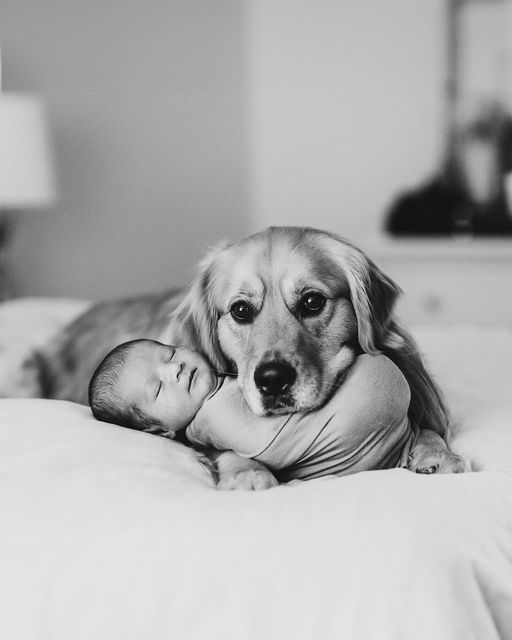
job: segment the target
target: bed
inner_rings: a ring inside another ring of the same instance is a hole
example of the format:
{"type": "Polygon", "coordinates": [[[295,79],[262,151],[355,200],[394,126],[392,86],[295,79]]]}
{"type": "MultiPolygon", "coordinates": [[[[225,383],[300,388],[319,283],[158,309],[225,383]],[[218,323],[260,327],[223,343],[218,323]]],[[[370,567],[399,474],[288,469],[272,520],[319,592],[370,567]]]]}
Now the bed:
{"type": "Polygon", "coordinates": [[[219,492],[191,450],[175,442],[95,421],[87,407],[70,403],[22,397],[30,395],[20,362],[33,346],[43,342],[88,304],[78,300],[20,299],[0,304],[0,425],[0,638],[7,640],[40,638],[63,639],[261,639],[349,639],[485,640],[512,638],[512,332],[508,327],[417,326],[412,329],[447,395],[455,418],[451,447],[472,460],[473,473],[444,476],[421,476],[399,469],[293,483],[262,492],[219,492]]]}

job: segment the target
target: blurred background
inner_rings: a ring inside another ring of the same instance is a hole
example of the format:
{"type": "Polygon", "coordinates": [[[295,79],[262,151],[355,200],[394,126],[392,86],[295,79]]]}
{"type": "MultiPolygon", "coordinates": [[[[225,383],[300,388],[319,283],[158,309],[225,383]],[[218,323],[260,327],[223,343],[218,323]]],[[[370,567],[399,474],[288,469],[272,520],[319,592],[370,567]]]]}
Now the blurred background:
{"type": "MultiPolygon", "coordinates": [[[[102,0],[1,0],[2,94],[31,93],[44,103],[56,177],[56,196],[48,206],[10,211],[10,233],[4,232],[4,275],[11,295],[43,295],[103,298],[179,286],[190,280],[196,262],[210,246],[225,237],[236,239],[271,224],[310,225],[336,231],[364,248],[414,296],[415,285],[429,274],[435,280],[422,286],[416,315],[444,313],[445,298],[431,287],[451,270],[456,290],[474,288],[474,277],[488,278],[495,292],[511,285],[510,217],[507,206],[507,173],[511,169],[508,109],[512,88],[509,59],[510,6],[507,0],[225,0],[125,0],[121,3],[102,0]],[[459,278],[464,267],[475,270],[471,284],[459,278]]],[[[462,315],[469,300],[457,305],[456,314],[462,315]]],[[[485,278],[478,287],[490,288],[485,278]]]]}

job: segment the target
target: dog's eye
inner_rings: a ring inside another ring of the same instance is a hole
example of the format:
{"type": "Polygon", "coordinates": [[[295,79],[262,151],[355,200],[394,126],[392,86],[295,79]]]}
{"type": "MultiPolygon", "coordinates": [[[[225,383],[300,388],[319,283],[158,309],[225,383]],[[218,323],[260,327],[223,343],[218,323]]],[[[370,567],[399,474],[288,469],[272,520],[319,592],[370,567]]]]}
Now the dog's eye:
{"type": "Polygon", "coordinates": [[[321,294],[317,292],[310,292],[303,296],[300,302],[299,309],[302,316],[311,316],[319,314],[323,309],[326,302],[326,298],[321,294]]]}
{"type": "Polygon", "coordinates": [[[252,309],[248,303],[244,301],[235,301],[231,306],[230,311],[231,315],[236,322],[241,323],[248,323],[252,321],[253,315],[252,309]]]}

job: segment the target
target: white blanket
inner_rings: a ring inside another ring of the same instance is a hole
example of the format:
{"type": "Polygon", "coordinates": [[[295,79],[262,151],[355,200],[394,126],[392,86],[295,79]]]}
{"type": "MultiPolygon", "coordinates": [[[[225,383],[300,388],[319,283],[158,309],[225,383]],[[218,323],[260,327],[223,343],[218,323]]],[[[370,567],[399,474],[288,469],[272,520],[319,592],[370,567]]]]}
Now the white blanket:
{"type": "Polygon", "coordinates": [[[512,413],[511,386],[512,336],[506,329],[480,330],[469,328],[418,329],[416,333],[460,419],[452,443],[455,450],[470,456],[479,471],[462,475],[420,476],[404,470],[369,472],[347,477],[296,482],[259,493],[226,493],[215,491],[211,478],[189,449],[161,438],[93,421],[86,407],[63,402],[22,399],[0,400],[0,638],[7,640],[39,638],[57,640],[104,638],[108,640],[271,639],[451,640],[512,638],[512,413]]]}

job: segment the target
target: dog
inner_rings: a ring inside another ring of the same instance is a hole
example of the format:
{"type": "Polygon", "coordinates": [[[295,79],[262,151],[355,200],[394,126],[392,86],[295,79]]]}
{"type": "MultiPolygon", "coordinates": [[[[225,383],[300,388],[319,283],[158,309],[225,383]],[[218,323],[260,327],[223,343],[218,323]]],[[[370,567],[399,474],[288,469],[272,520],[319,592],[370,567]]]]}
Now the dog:
{"type": "MultiPolygon", "coordinates": [[[[395,363],[405,376],[411,389],[410,420],[420,431],[410,458],[409,469],[421,473],[441,473],[466,471],[469,463],[448,449],[445,439],[449,421],[442,395],[426,369],[414,340],[392,314],[400,289],[364,253],[346,240],[332,233],[307,227],[271,227],[236,243],[221,243],[206,255],[189,290],[185,293],[174,291],[123,300],[98,303],[64,329],[36,358],[43,396],[86,403],[88,382],[96,366],[108,351],[121,342],[142,337],[188,346],[201,351],[217,371],[236,374],[245,399],[254,413],[264,415],[315,410],[328,400],[359,353],[383,353],[395,363]]],[[[237,461],[230,457],[226,484],[237,486],[237,461]]],[[[244,462],[240,467],[244,484],[251,483],[254,470],[244,462]]],[[[265,484],[263,470],[257,467],[255,484],[265,484]]]]}

